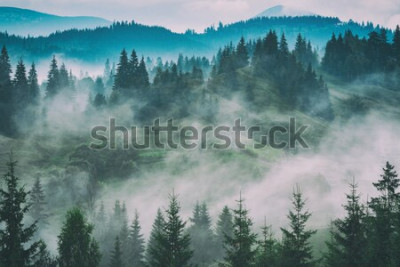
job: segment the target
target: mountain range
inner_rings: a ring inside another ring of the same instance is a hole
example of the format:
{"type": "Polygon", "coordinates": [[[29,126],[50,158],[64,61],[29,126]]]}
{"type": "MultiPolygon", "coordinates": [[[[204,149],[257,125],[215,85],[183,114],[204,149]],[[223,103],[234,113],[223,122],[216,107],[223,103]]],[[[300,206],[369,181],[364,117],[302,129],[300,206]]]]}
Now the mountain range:
{"type": "Polygon", "coordinates": [[[62,31],[70,29],[74,29],[94,28],[102,26],[107,26],[111,24],[111,22],[102,18],[87,16],[79,16],[75,17],[59,16],[43,13],[31,10],[12,7],[0,7],[0,31],[6,31],[11,34],[21,35],[26,36],[30,35],[31,36],[48,35],[57,31],[62,31]]]}

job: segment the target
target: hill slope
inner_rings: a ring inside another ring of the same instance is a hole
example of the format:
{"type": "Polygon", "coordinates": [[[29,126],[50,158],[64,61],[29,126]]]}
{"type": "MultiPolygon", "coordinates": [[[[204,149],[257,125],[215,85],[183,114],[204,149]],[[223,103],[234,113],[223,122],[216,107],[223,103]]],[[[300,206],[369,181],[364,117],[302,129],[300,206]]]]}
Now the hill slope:
{"type": "Polygon", "coordinates": [[[111,22],[101,18],[88,16],[70,17],[52,15],[31,10],[11,7],[0,7],[0,31],[6,31],[11,34],[27,36],[28,35],[32,36],[47,35],[57,31],[62,31],[75,28],[80,29],[89,28],[93,28],[101,26],[106,26],[111,24],[111,22]]]}

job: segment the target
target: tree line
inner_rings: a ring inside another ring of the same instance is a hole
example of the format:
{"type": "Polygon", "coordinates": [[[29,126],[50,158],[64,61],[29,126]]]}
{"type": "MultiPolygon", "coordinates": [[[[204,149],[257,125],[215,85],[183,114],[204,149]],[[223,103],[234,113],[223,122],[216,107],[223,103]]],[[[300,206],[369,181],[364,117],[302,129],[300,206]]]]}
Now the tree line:
{"type": "Polygon", "coordinates": [[[399,266],[400,210],[399,187],[400,181],[393,165],[387,162],[379,179],[373,185],[379,194],[363,203],[357,190],[357,184],[353,181],[347,194],[347,201],[343,206],[346,216],[334,220],[331,225],[330,239],[326,241],[327,248],[322,258],[315,258],[310,240],[317,231],[307,224],[312,214],[306,207],[306,201],[299,187],[295,187],[291,198],[292,206],[287,215],[288,226],[281,229],[281,239],[276,238],[266,220],[260,231],[255,231],[249,212],[241,195],[234,208],[224,207],[219,215],[214,229],[206,202],[196,204],[188,222],[182,218],[178,195],[173,192],[169,197],[169,204],[165,210],[158,209],[147,243],[142,232],[137,210],[130,225],[128,221],[128,211],[124,203],[116,200],[113,212],[109,218],[102,203],[96,213],[76,207],[67,212],[58,235],[57,255],[52,255],[38,234],[39,229],[48,227],[48,219],[46,197],[39,177],[34,184],[32,190],[27,191],[16,174],[17,163],[12,156],[6,164],[7,171],[3,178],[5,182],[0,189],[0,266],[15,267],[31,266],[90,267],[102,266],[121,267],[125,266],[140,267],[228,266],[232,267],[299,266],[399,266]]]}

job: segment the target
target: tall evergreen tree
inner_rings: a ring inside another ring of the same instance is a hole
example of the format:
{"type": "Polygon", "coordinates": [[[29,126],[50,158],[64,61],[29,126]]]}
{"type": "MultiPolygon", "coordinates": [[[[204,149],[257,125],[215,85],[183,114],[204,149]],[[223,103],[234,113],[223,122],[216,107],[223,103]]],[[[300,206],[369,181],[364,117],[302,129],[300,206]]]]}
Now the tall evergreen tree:
{"type": "Polygon", "coordinates": [[[29,88],[28,93],[30,101],[31,99],[31,104],[36,105],[39,103],[40,93],[40,91],[38,81],[38,77],[35,65],[33,62],[29,71],[28,78],[28,84],[29,88]]]}
{"type": "Polygon", "coordinates": [[[69,74],[64,63],[63,62],[59,70],[59,88],[62,89],[68,88],[70,87],[69,78],[69,74]]]}
{"type": "Polygon", "coordinates": [[[155,267],[164,267],[162,259],[163,248],[161,244],[159,242],[160,238],[164,233],[165,224],[165,220],[163,215],[160,209],[158,209],[156,217],[152,227],[152,229],[148,243],[146,251],[146,262],[148,266],[155,267]]]}
{"type": "Polygon", "coordinates": [[[231,212],[228,206],[224,206],[224,207],[218,218],[216,229],[217,254],[218,255],[220,255],[219,259],[223,259],[225,256],[224,241],[225,243],[225,235],[232,239],[233,233],[233,217],[231,212]]]}
{"type": "Polygon", "coordinates": [[[97,242],[92,237],[93,225],[88,223],[85,217],[80,209],[75,208],[68,211],[66,215],[66,219],[64,223],[60,234],[58,238],[59,267],[95,267],[99,265],[101,258],[101,256],[97,242]]]}
{"type": "Polygon", "coordinates": [[[225,234],[225,243],[226,255],[225,260],[228,264],[228,266],[235,267],[244,267],[253,266],[255,262],[255,258],[256,252],[254,248],[256,241],[256,234],[252,233],[251,227],[253,224],[252,220],[248,216],[248,211],[249,210],[245,209],[243,202],[244,202],[240,194],[240,198],[238,201],[238,208],[233,210],[233,233],[232,238],[225,234]]]}
{"type": "Polygon", "coordinates": [[[144,265],[144,256],[145,248],[144,244],[145,242],[143,236],[141,232],[141,227],[139,221],[139,216],[136,210],[135,212],[135,216],[129,231],[129,236],[126,249],[127,253],[127,263],[132,267],[143,267],[144,265]]]}
{"type": "Polygon", "coordinates": [[[30,194],[30,200],[31,208],[30,213],[33,219],[38,222],[38,224],[39,228],[47,224],[47,219],[48,215],[46,211],[46,206],[47,204],[45,200],[45,195],[43,190],[42,187],[41,181],[39,175],[36,179],[30,194]]]}
{"type": "Polygon", "coordinates": [[[50,69],[48,73],[47,80],[46,93],[46,97],[51,98],[55,96],[59,91],[60,87],[60,84],[59,71],[56,59],[54,55],[53,58],[51,62],[50,69]]]}
{"type": "Polygon", "coordinates": [[[400,179],[396,178],[398,177],[393,165],[387,162],[380,179],[377,183],[373,183],[374,187],[382,194],[378,197],[372,198],[369,204],[374,216],[371,218],[370,225],[371,228],[369,240],[370,240],[371,250],[369,254],[369,261],[376,266],[389,266],[392,262],[394,245],[393,241],[395,225],[395,213],[399,199],[399,194],[397,190],[399,186],[400,179]]]}
{"type": "Polygon", "coordinates": [[[173,193],[170,197],[170,201],[168,209],[166,211],[166,220],[164,229],[163,233],[159,233],[156,238],[157,240],[158,246],[161,246],[161,253],[156,261],[160,263],[165,267],[183,267],[190,266],[190,262],[193,252],[190,248],[190,237],[185,231],[185,224],[179,215],[180,211],[180,206],[178,202],[177,196],[173,193]]]}
{"type": "Polygon", "coordinates": [[[29,101],[29,96],[28,81],[26,75],[26,69],[22,60],[23,59],[19,60],[16,68],[15,77],[13,82],[14,88],[14,100],[16,108],[19,109],[25,108],[29,101]]]}
{"type": "Polygon", "coordinates": [[[4,189],[0,187],[0,222],[2,226],[0,230],[0,266],[15,267],[22,267],[29,266],[33,263],[33,259],[40,243],[31,241],[37,229],[36,222],[27,227],[24,227],[24,217],[29,211],[29,206],[27,203],[28,194],[23,187],[19,187],[19,179],[16,175],[15,170],[17,163],[13,159],[11,154],[9,162],[7,162],[7,172],[3,178],[6,184],[4,189]]]}
{"type": "Polygon", "coordinates": [[[247,52],[246,43],[244,37],[241,37],[236,49],[236,62],[237,68],[240,68],[245,67],[248,65],[249,61],[248,50],[247,52]]]}
{"type": "Polygon", "coordinates": [[[114,85],[113,89],[115,90],[128,89],[130,85],[130,71],[129,62],[126,50],[124,48],[121,53],[119,62],[117,68],[114,81],[114,85]]]}
{"type": "MultiPolygon", "coordinates": [[[[118,235],[115,239],[114,248],[112,252],[111,253],[110,267],[123,267],[125,266],[122,259],[123,253],[121,247],[121,243],[119,238],[118,235]]],[[[128,266],[132,266],[134,265],[130,265],[128,266]]]]}
{"type": "Polygon", "coordinates": [[[273,234],[271,228],[271,226],[267,226],[266,222],[265,220],[263,228],[261,228],[262,232],[262,238],[258,243],[256,259],[256,263],[255,266],[258,267],[267,267],[278,266],[278,242],[274,239],[273,234]]]}
{"type": "Polygon", "coordinates": [[[312,255],[312,250],[309,239],[317,232],[314,230],[306,230],[306,224],[312,214],[307,211],[304,211],[306,201],[303,200],[303,196],[298,186],[293,193],[292,205],[293,203],[293,210],[289,211],[288,219],[290,220],[290,229],[281,228],[283,236],[281,252],[281,265],[284,266],[290,267],[294,266],[301,267],[311,266],[313,258],[312,255]]]}
{"type": "Polygon", "coordinates": [[[354,181],[350,185],[350,194],[346,194],[347,201],[346,205],[343,206],[347,214],[344,219],[338,219],[333,222],[333,229],[331,230],[332,240],[333,241],[327,242],[328,252],[325,256],[328,266],[358,267],[367,266],[366,260],[367,256],[366,216],[365,207],[360,202],[360,197],[357,191],[357,185],[354,181]]]}
{"type": "Polygon", "coordinates": [[[215,238],[211,228],[211,219],[209,215],[207,205],[204,203],[201,204],[197,203],[194,208],[193,215],[190,219],[192,223],[188,230],[191,240],[191,247],[194,252],[192,258],[192,262],[194,266],[204,267],[208,267],[215,258],[215,238]]]}

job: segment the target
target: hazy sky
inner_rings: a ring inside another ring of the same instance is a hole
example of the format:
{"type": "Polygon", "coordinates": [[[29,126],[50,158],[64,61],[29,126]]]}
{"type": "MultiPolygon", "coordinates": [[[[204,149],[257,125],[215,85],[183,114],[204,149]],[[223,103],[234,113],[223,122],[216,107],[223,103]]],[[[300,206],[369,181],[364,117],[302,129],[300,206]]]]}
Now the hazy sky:
{"type": "Polygon", "coordinates": [[[183,31],[190,28],[200,31],[206,27],[219,22],[227,23],[252,17],[268,8],[278,4],[282,4],[322,15],[337,16],[342,19],[347,20],[351,18],[357,21],[370,21],[391,27],[400,24],[400,0],[385,0],[381,1],[373,0],[144,0],[52,0],[0,0],[0,6],[12,6],[31,9],[55,14],[72,16],[79,15],[86,15],[99,16],[111,20],[134,20],[140,23],[165,26],[176,31],[183,31]]]}

